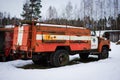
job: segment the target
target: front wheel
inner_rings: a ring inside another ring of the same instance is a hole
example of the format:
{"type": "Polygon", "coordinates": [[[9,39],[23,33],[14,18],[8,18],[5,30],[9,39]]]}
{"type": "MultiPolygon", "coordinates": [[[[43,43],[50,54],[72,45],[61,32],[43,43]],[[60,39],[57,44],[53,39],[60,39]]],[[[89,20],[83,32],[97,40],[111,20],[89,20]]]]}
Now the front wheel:
{"type": "Polygon", "coordinates": [[[109,57],[109,53],[107,48],[105,46],[104,48],[103,46],[102,51],[98,56],[98,59],[105,59],[109,57]]]}
{"type": "Polygon", "coordinates": [[[50,56],[51,59],[50,60],[52,65],[56,67],[65,66],[67,63],[68,65],[69,59],[69,55],[67,51],[65,50],[57,50],[55,53],[51,54],[51,58],[50,56]]]}

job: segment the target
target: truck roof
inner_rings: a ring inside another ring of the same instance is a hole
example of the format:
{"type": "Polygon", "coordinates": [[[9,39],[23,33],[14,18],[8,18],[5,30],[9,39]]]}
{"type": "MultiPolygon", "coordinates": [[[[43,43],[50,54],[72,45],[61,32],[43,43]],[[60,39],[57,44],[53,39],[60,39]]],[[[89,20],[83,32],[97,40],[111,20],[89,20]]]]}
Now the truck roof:
{"type": "Polygon", "coordinates": [[[13,31],[13,28],[0,28],[0,32],[3,31],[13,31]]]}
{"type": "Polygon", "coordinates": [[[66,28],[77,28],[82,29],[86,29],[88,28],[80,27],[73,26],[65,25],[61,25],[49,24],[42,24],[38,23],[35,25],[40,26],[44,26],[53,27],[66,28]]]}
{"type": "Polygon", "coordinates": [[[64,33],[71,35],[88,35],[89,37],[90,33],[90,30],[87,28],[82,27],[78,27],[66,25],[61,25],[47,24],[37,24],[35,25],[39,27],[36,27],[38,32],[40,31],[47,32],[57,33],[66,34],[64,33]]]}

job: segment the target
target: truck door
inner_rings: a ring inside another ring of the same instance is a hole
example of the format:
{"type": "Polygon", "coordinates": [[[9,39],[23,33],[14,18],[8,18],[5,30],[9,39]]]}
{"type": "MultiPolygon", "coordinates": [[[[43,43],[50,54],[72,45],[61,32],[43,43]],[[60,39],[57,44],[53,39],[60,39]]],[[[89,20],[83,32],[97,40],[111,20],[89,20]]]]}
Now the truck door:
{"type": "Polygon", "coordinates": [[[91,36],[91,49],[97,49],[98,47],[98,38],[95,36],[91,36]]]}

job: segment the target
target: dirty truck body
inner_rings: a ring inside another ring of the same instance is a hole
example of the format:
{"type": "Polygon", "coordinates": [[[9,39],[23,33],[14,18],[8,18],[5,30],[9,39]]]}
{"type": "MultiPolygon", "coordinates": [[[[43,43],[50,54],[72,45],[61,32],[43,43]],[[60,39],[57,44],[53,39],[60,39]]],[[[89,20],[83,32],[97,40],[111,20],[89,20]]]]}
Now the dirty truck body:
{"type": "Polygon", "coordinates": [[[22,54],[26,54],[26,57],[31,58],[35,64],[40,64],[44,62],[49,63],[54,66],[59,67],[57,66],[62,66],[66,65],[69,61],[69,55],[79,54],[81,59],[85,59],[88,58],[89,54],[93,54],[98,55],[99,59],[103,58],[107,58],[109,54],[108,52],[110,49],[110,41],[106,39],[95,36],[91,36],[91,32],[89,29],[81,27],[77,27],[62,25],[43,24],[35,25],[28,25],[27,24],[20,26],[16,26],[14,29],[13,49],[14,51],[15,52],[20,51],[22,54]]]}

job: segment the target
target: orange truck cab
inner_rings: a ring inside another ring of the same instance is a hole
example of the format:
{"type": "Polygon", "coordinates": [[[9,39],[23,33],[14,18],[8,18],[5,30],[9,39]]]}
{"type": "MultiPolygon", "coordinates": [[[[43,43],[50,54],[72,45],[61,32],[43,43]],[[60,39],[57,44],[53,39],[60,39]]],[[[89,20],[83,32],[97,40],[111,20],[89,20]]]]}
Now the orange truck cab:
{"type": "Polygon", "coordinates": [[[24,24],[21,26],[16,26],[14,29],[13,47],[14,52],[20,51],[18,52],[27,56],[25,57],[31,58],[34,63],[36,64],[40,64],[44,62],[49,63],[53,66],[60,67],[58,66],[63,66],[69,63],[69,55],[79,54],[81,59],[87,59],[90,54],[94,54],[99,56],[98,57],[99,59],[108,58],[110,49],[110,42],[108,39],[95,36],[96,35],[91,35],[91,31],[89,29],[81,27],[70,26],[66,25],[60,25],[46,24],[42,24],[38,23],[34,25],[24,24]]]}

